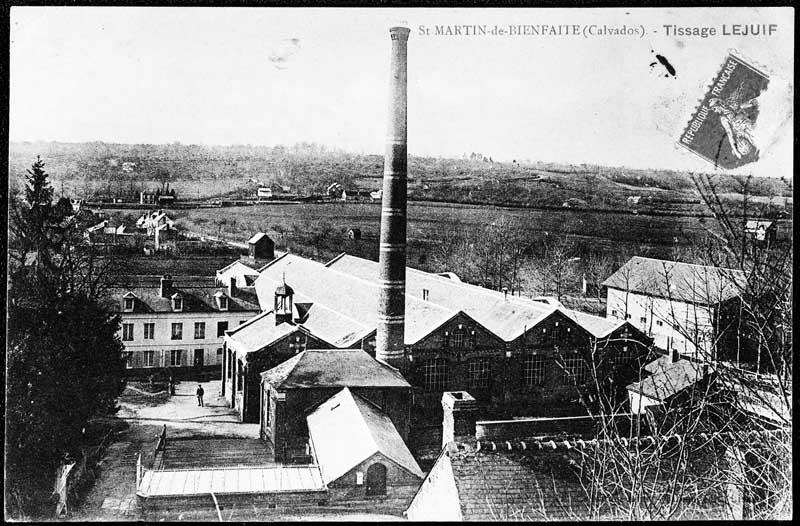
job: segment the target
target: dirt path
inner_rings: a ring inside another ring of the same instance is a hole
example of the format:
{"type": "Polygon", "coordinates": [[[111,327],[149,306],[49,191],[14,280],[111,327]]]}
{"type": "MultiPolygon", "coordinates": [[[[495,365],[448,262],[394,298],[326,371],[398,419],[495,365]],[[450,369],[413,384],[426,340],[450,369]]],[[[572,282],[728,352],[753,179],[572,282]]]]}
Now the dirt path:
{"type": "Polygon", "coordinates": [[[116,417],[129,423],[129,428],[119,434],[109,447],[99,467],[98,477],[79,508],[72,511],[69,521],[131,521],[142,520],[135,503],[136,463],[140,454],[145,461],[154,452],[162,428],[166,424],[168,437],[203,436],[220,436],[246,438],[258,438],[258,424],[239,424],[235,412],[226,407],[224,400],[219,396],[219,381],[203,382],[205,407],[199,407],[195,393],[198,383],[182,382],[176,386],[176,395],[172,397],[153,395],[129,389],[120,397],[119,404],[121,408],[116,417]]]}

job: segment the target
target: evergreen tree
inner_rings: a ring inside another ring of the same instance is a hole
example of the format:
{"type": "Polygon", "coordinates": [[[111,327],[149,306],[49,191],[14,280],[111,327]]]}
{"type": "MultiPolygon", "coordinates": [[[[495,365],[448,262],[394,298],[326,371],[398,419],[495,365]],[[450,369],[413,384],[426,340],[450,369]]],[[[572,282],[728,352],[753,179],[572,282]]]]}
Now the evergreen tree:
{"type": "Polygon", "coordinates": [[[9,285],[6,396],[6,511],[14,516],[43,516],[52,511],[49,501],[56,469],[67,454],[76,459],[85,443],[84,432],[92,417],[114,411],[116,398],[124,387],[125,364],[122,355],[123,347],[118,337],[119,319],[105,310],[94,286],[86,286],[97,281],[96,266],[82,249],[72,245],[68,229],[62,225],[65,210],[58,211],[52,202],[53,195],[42,160],[37,159],[29,173],[24,203],[12,203],[9,248],[9,285]]]}

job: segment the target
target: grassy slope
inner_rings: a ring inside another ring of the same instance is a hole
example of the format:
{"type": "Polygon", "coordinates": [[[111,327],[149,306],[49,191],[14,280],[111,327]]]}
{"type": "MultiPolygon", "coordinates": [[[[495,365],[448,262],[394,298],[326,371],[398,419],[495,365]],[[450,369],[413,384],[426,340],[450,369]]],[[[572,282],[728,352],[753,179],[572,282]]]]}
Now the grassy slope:
{"type": "MultiPolygon", "coordinates": [[[[98,196],[134,199],[142,189],[159,187],[167,179],[180,197],[192,199],[233,195],[253,195],[258,182],[271,185],[288,185],[294,194],[322,193],[331,182],[339,182],[348,190],[373,190],[379,188],[383,165],[382,156],[344,153],[309,144],[291,147],[168,145],[128,145],[96,143],[14,143],[10,145],[9,170],[11,183],[17,185],[38,154],[45,160],[58,196],[63,186],[65,195],[85,197],[98,196]],[[132,172],[123,171],[125,161],[137,164],[132,172]]],[[[649,206],[674,211],[696,211],[700,209],[690,178],[686,173],[576,165],[497,163],[459,159],[411,157],[409,161],[409,194],[412,199],[531,206],[560,206],[569,199],[573,205],[606,208],[630,208],[626,201],[629,196],[650,196],[649,206]]],[[[757,195],[791,195],[791,188],[778,179],[759,179],[752,191],[757,195]]],[[[735,193],[739,190],[732,178],[721,177],[721,191],[735,193]]]]}

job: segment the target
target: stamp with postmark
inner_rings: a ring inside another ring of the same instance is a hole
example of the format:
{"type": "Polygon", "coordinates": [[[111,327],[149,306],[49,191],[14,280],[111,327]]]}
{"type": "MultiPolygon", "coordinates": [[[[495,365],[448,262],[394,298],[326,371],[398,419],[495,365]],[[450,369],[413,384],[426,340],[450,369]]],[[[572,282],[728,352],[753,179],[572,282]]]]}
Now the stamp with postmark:
{"type": "Polygon", "coordinates": [[[729,53],[679,139],[678,144],[718,167],[725,169],[733,169],[757,161],[759,157],[759,149],[753,134],[759,112],[759,97],[767,88],[770,79],[766,73],[746,62],[734,53],[729,53]]]}

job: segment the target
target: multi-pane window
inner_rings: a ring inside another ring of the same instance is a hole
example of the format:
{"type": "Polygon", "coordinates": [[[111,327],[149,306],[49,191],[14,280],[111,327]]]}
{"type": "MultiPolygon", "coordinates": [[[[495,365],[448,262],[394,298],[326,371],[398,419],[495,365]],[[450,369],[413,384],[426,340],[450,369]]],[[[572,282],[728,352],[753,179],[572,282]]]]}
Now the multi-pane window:
{"type": "Polygon", "coordinates": [[[123,352],[122,356],[125,361],[127,369],[128,368],[132,368],[133,366],[133,352],[123,352]]]}
{"type": "Polygon", "coordinates": [[[459,329],[453,332],[453,348],[464,348],[464,331],[459,329]]]}
{"type": "Polygon", "coordinates": [[[217,325],[217,337],[221,337],[224,336],[225,331],[229,330],[228,329],[228,322],[226,321],[219,321],[217,325]]]}
{"type": "Polygon", "coordinates": [[[182,311],[183,309],[183,298],[177,294],[172,297],[172,302],[173,310],[176,311],[182,311]]]}
{"type": "Polygon", "coordinates": [[[524,385],[530,387],[544,384],[545,370],[545,360],[543,356],[537,356],[529,356],[525,358],[523,362],[522,373],[523,381],[524,385]]]}
{"type": "Polygon", "coordinates": [[[656,325],[660,327],[663,326],[663,321],[659,320],[657,320],[656,323],[656,325]]]}
{"type": "Polygon", "coordinates": [[[143,365],[146,367],[151,367],[155,366],[155,351],[144,351],[143,354],[143,365]]]}
{"type": "Polygon", "coordinates": [[[134,307],[134,299],[132,298],[124,298],[123,303],[124,301],[124,310],[128,312],[133,311],[134,307]]]}
{"type": "Polygon", "coordinates": [[[611,315],[613,317],[618,317],[618,311],[613,309],[612,308],[611,315]]]}
{"type": "Polygon", "coordinates": [[[183,324],[181,323],[172,323],[171,328],[171,339],[174,340],[181,340],[182,338],[182,330],[183,324]]]}
{"type": "Polygon", "coordinates": [[[631,353],[629,347],[626,345],[614,353],[613,358],[613,362],[615,366],[622,366],[630,362],[631,358],[631,353]]]}
{"type": "Polygon", "coordinates": [[[640,317],[640,323],[642,324],[646,324],[646,317],[640,317]]]}
{"type": "Polygon", "coordinates": [[[423,366],[423,381],[425,389],[430,390],[443,390],[447,388],[448,380],[448,370],[446,360],[439,358],[427,360],[423,366]]]}
{"type": "Polygon", "coordinates": [[[194,325],[194,338],[197,339],[204,339],[205,337],[205,322],[195,322],[194,325]]]}
{"type": "Polygon", "coordinates": [[[442,335],[442,346],[445,347],[445,348],[449,346],[450,340],[450,334],[448,331],[444,331],[442,335]]]}
{"type": "Polygon", "coordinates": [[[155,324],[153,323],[144,323],[144,339],[146,340],[150,340],[154,339],[154,334],[155,324]]]}
{"type": "Polygon", "coordinates": [[[625,317],[626,320],[628,320],[632,318],[632,315],[630,314],[626,314],[625,317]]]}
{"type": "Polygon", "coordinates": [[[474,348],[476,346],[477,342],[477,338],[476,331],[472,330],[470,333],[469,339],[469,343],[470,347],[474,348]]]}
{"type": "Polygon", "coordinates": [[[490,379],[490,358],[474,358],[469,361],[469,385],[474,388],[484,388],[489,387],[490,379]]]}
{"type": "Polygon", "coordinates": [[[132,341],[134,338],[133,334],[134,332],[134,324],[130,323],[122,323],[122,341],[132,341]]]}
{"type": "Polygon", "coordinates": [[[170,366],[180,366],[181,364],[181,358],[182,350],[171,350],[170,353],[170,366]]]}
{"type": "Polygon", "coordinates": [[[226,296],[220,296],[219,301],[220,306],[220,310],[228,310],[228,297],[226,296]]]}
{"type": "Polygon", "coordinates": [[[568,356],[563,359],[564,365],[564,383],[583,383],[585,380],[585,369],[583,361],[580,356],[568,356]]]}

